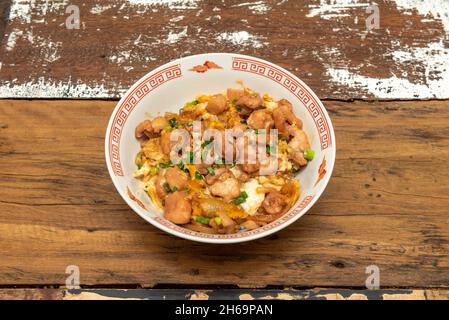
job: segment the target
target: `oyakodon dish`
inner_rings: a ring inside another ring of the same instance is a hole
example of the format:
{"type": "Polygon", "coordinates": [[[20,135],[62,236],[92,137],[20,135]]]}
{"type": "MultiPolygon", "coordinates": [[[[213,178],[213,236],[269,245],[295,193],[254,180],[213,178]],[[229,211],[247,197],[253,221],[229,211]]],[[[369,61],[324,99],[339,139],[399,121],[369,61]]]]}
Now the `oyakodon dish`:
{"type": "Polygon", "coordinates": [[[141,143],[141,149],[134,160],[138,168],[133,176],[142,181],[144,189],[156,206],[162,210],[166,219],[174,223],[198,232],[209,233],[234,233],[243,230],[252,230],[271,222],[282,216],[294,205],[300,194],[300,185],[294,175],[314,157],[314,152],[310,148],[308,136],[302,129],[302,121],[294,114],[291,103],[283,98],[276,102],[267,94],[262,96],[250,89],[230,89],[225,92],[213,95],[203,95],[185,104],[178,114],[167,112],[165,115],[142,121],[135,129],[135,136],[141,143]]]}

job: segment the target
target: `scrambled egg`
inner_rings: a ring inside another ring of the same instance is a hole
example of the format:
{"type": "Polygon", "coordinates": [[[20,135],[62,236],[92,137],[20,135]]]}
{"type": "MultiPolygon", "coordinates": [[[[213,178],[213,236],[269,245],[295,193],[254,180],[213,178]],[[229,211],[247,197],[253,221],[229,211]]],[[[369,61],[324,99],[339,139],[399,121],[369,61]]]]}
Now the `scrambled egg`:
{"type": "Polygon", "coordinates": [[[250,215],[254,215],[257,211],[261,205],[264,200],[266,194],[257,192],[257,188],[261,187],[261,186],[257,180],[258,179],[253,178],[247,182],[242,185],[241,190],[242,192],[246,192],[248,196],[245,202],[241,204],[241,207],[250,215]]]}
{"type": "Polygon", "coordinates": [[[288,171],[292,169],[292,165],[288,158],[287,150],[288,148],[287,142],[280,140],[279,139],[278,146],[278,160],[279,158],[278,167],[278,171],[283,172],[288,171]]]}
{"type": "Polygon", "coordinates": [[[142,151],[147,159],[147,163],[146,161],[145,164],[148,163],[153,166],[157,165],[157,164],[165,159],[165,157],[161,150],[159,138],[152,138],[154,139],[149,139],[145,144],[142,149],[142,151]]]}
{"type": "Polygon", "coordinates": [[[158,196],[157,195],[155,183],[155,181],[157,177],[155,176],[151,178],[151,179],[144,183],[144,189],[150,197],[155,205],[160,209],[164,208],[158,196]]]}
{"type": "Polygon", "coordinates": [[[145,162],[140,169],[136,170],[133,175],[134,178],[141,178],[147,176],[150,172],[151,168],[148,162],[145,162]]]}

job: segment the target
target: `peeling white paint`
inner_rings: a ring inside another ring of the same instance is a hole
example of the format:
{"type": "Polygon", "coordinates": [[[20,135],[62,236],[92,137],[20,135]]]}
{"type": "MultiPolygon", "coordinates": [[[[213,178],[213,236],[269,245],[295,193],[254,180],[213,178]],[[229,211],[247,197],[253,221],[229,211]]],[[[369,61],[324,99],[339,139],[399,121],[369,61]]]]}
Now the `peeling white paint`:
{"type": "Polygon", "coordinates": [[[177,33],[175,32],[170,31],[169,35],[168,33],[167,39],[163,42],[166,44],[172,44],[177,43],[180,39],[184,38],[187,34],[188,28],[186,25],[182,31],[177,33]]]}
{"type": "Polygon", "coordinates": [[[119,65],[129,60],[129,59],[131,55],[131,50],[125,50],[118,52],[107,59],[113,63],[119,64],[119,65]]]}
{"type": "Polygon", "coordinates": [[[422,66],[425,71],[423,75],[424,81],[418,82],[419,80],[415,82],[410,81],[407,73],[399,75],[393,75],[387,78],[378,78],[365,76],[345,68],[335,68],[328,65],[327,73],[334,82],[353,88],[364,90],[378,98],[383,99],[408,99],[412,98],[421,99],[444,99],[448,97],[449,71],[449,49],[444,46],[443,41],[431,43],[426,47],[422,48],[410,47],[401,47],[391,53],[391,57],[395,60],[396,64],[401,65],[409,64],[422,66]]]}
{"type": "Polygon", "coordinates": [[[271,11],[271,7],[263,1],[258,1],[254,2],[249,2],[241,3],[234,6],[237,7],[248,7],[248,8],[252,13],[261,14],[267,13],[270,9],[271,11]]]}
{"type": "Polygon", "coordinates": [[[62,47],[62,42],[56,42],[48,41],[47,43],[43,42],[41,46],[42,50],[41,49],[43,60],[49,63],[52,63],[60,59],[62,57],[59,55],[59,51],[62,47]]]}
{"type": "Polygon", "coordinates": [[[44,16],[51,12],[63,10],[69,5],[69,0],[55,0],[51,1],[25,0],[12,0],[11,3],[8,20],[12,20],[17,19],[21,20],[27,23],[31,23],[33,15],[40,19],[44,16]]]}
{"type": "Polygon", "coordinates": [[[172,22],[178,22],[184,19],[186,17],[182,15],[178,16],[170,19],[169,21],[172,22]]]}
{"type": "Polygon", "coordinates": [[[246,31],[240,31],[238,32],[225,32],[221,33],[217,36],[217,40],[220,41],[228,42],[234,45],[245,46],[250,46],[254,48],[260,48],[264,46],[264,44],[260,41],[261,39],[262,38],[252,35],[246,31]]]}
{"type": "Polygon", "coordinates": [[[368,7],[373,3],[367,2],[360,2],[357,0],[320,0],[319,4],[309,5],[310,10],[306,17],[313,17],[318,16],[323,19],[328,20],[335,18],[338,18],[350,16],[350,10],[355,8],[368,7]]]}
{"type": "MultiPolygon", "coordinates": [[[[449,0],[434,0],[430,1],[422,0],[393,0],[398,10],[403,11],[403,14],[408,15],[412,15],[415,11],[420,15],[426,17],[431,16],[435,19],[431,20],[424,18],[421,20],[424,22],[428,22],[437,20],[441,22],[446,34],[449,35],[449,0]]],[[[305,17],[313,17],[318,16],[322,19],[328,20],[333,19],[338,19],[351,16],[351,9],[364,8],[376,3],[374,1],[344,0],[319,0],[318,4],[309,5],[310,12],[305,17]]]]}
{"type": "Polygon", "coordinates": [[[109,9],[112,8],[112,5],[104,5],[96,4],[90,11],[90,13],[95,14],[100,14],[109,9]]]}
{"type": "Polygon", "coordinates": [[[6,50],[8,51],[12,51],[14,48],[18,39],[23,35],[23,31],[18,29],[13,29],[10,33],[7,40],[6,45],[6,50]]]}
{"type": "MultiPolygon", "coordinates": [[[[5,98],[11,97],[18,98],[27,98],[31,97],[36,98],[63,98],[67,97],[72,98],[111,97],[111,95],[108,89],[105,88],[104,85],[90,86],[80,81],[73,83],[70,79],[66,82],[61,81],[57,82],[48,81],[43,76],[34,81],[26,83],[20,83],[15,79],[12,81],[2,81],[0,88],[0,97],[5,98]]],[[[120,95],[124,94],[127,90],[120,90],[120,95]]]]}
{"type": "MultiPolygon", "coordinates": [[[[398,9],[416,11],[421,15],[426,16],[430,15],[441,22],[444,28],[445,33],[449,35],[449,1],[445,0],[434,0],[430,1],[422,0],[394,0],[398,9]]],[[[425,21],[426,19],[421,20],[425,21]]]]}
{"type": "Polygon", "coordinates": [[[170,9],[178,10],[189,9],[197,9],[199,0],[127,0],[131,5],[135,5],[158,6],[162,6],[167,7],[170,9]]]}

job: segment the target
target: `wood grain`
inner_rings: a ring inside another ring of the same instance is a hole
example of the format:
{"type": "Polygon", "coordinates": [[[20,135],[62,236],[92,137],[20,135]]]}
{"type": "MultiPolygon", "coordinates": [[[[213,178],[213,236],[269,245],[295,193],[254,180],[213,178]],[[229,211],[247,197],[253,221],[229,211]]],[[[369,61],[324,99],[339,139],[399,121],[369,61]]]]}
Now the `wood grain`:
{"type": "Polygon", "coordinates": [[[139,78],[157,66],[183,56],[207,52],[235,52],[257,56],[281,65],[296,74],[316,91],[320,98],[343,99],[449,99],[447,87],[449,80],[449,7],[447,1],[385,0],[377,1],[380,20],[379,29],[367,30],[366,23],[371,19],[367,9],[371,2],[366,0],[317,0],[309,1],[275,0],[250,1],[222,0],[137,1],[125,0],[67,0],[50,3],[44,0],[2,0],[2,6],[9,4],[9,9],[0,9],[8,17],[2,19],[5,29],[0,48],[0,98],[118,98],[139,78]],[[66,29],[66,20],[69,16],[65,10],[69,4],[80,8],[80,29],[66,29]]]}
{"type": "Polygon", "coordinates": [[[294,224],[273,236],[248,243],[223,246],[194,243],[168,235],[148,224],[131,211],[116,192],[107,173],[104,157],[104,138],[106,123],[116,103],[111,101],[1,100],[0,106],[0,285],[65,285],[67,265],[78,265],[81,273],[81,286],[121,285],[150,287],[171,284],[199,285],[214,284],[260,287],[275,285],[294,287],[365,287],[365,268],[373,263],[381,269],[381,287],[443,287],[449,285],[449,238],[448,197],[449,169],[446,162],[449,156],[449,101],[397,102],[325,102],[335,127],[338,150],[334,174],[324,194],[310,212],[294,224]]]}
{"type": "Polygon", "coordinates": [[[392,289],[370,290],[362,290],[331,288],[318,288],[302,290],[286,289],[220,289],[216,290],[210,289],[128,289],[87,289],[69,290],[61,288],[55,289],[40,289],[17,288],[13,289],[0,289],[0,300],[114,300],[449,300],[449,290],[441,289],[429,289],[425,290],[419,289],[392,289]]]}

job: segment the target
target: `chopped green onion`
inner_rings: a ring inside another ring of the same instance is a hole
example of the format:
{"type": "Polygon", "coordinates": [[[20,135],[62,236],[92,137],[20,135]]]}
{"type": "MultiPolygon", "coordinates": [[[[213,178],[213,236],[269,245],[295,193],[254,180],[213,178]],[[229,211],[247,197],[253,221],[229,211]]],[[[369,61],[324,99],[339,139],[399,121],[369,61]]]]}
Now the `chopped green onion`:
{"type": "Polygon", "coordinates": [[[183,162],[182,161],[178,163],[177,166],[177,167],[186,173],[189,173],[189,170],[185,167],[183,162]]]}
{"type": "Polygon", "coordinates": [[[179,124],[175,118],[171,118],[170,120],[169,118],[169,125],[173,128],[175,128],[179,126],[179,124]]]}
{"type": "Polygon", "coordinates": [[[311,149],[306,149],[304,153],[304,158],[309,161],[312,161],[315,155],[315,152],[311,149]]]}
{"type": "Polygon", "coordinates": [[[211,140],[208,140],[204,141],[201,145],[202,148],[206,147],[208,145],[213,141],[211,140]]]}
{"type": "Polygon", "coordinates": [[[210,220],[211,219],[205,218],[207,217],[197,216],[195,219],[195,221],[208,225],[210,220]]]}
{"type": "Polygon", "coordinates": [[[219,225],[223,224],[222,223],[222,218],[220,217],[215,217],[214,219],[216,224],[219,225]]]}
{"type": "Polygon", "coordinates": [[[196,171],[195,174],[195,178],[198,180],[203,180],[204,178],[202,174],[198,171],[196,171]]]}
{"type": "Polygon", "coordinates": [[[192,127],[193,126],[193,122],[188,122],[185,124],[189,127],[192,127]]]}
{"type": "Polygon", "coordinates": [[[299,172],[300,168],[301,167],[293,166],[292,166],[291,170],[294,175],[296,173],[299,172]]]}
{"type": "Polygon", "coordinates": [[[137,165],[138,169],[141,169],[142,165],[142,160],[141,155],[142,157],[142,152],[141,152],[137,153],[137,154],[135,158],[135,164],[137,165]]]}
{"type": "Polygon", "coordinates": [[[275,147],[272,145],[268,145],[267,143],[266,148],[266,150],[268,154],[273,154],[275,150],[275,147]]]}
{"type": "Polygon", "coordinates": [[[239,205],[245,202],[248,197],[247,193],[244,191],[242,191],[239,196],[239,197],[233,200],[232,202],[237,205],[239,205]]]}
{"type": "Polygon", "coordinates": [[[160,168],[158,167],[152,167],[151,169],[150,167],[150,172],[153,174],[157,174],[160,170],[160,168]]]}
{"type": "Polygon", "coordinates": [[[211,176],[215,176],[215,172],[213,168],[211,167],[207,167],[207,170],[208,172],[211,176]]]}
{"type": "Polygon", "coordinates": [[[174,186],[172,187],[166,182],[164,182],[162,186],[163,186],[164,190],[168,193],[170,193],[178,191],[178,188],[174,186]]]}
{"type": "Polygon", "coordinates": [[[195,156],[195,152],[191,151],[187,153],[186,157],[185,162],[189,164],[193,164],[195,156]]]}
{"type": "Polygon", "coordinates": [[[173,167],[173,165],[170,159],[169,161],[165,163],[161,162],[163,163],[159,163],[159,167],[162,168],[166,168],[173,167]]]}
{"type": "Polygon", "coordinates": [[[164,184],[163,182],[163,186],[164,190],[168,193],[171,193],[172,191],[169,184],[166,182],[164,184]]]}
{"type": "Polygon", "coordinates": [[[239,111],[243,110],[242,109],[240,106],[236,106],[236,110],[239,111]]]}
{"type": "Polygon", "coordinates": [[[199,102],[196,98],[195,100],[194,100],[185,104],[188,106],[194,106],[200,103],[199,102]]]}

